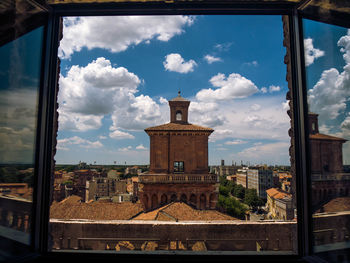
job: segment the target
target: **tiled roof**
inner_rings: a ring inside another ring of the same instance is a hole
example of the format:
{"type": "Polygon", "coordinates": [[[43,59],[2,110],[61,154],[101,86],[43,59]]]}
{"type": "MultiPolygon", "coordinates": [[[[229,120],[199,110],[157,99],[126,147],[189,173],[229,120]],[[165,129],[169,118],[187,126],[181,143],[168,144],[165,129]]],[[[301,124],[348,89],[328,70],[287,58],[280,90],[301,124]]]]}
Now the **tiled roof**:
{"type": "Polygon", "coordinates": [[[53,202],[50,209],[50,218],[59,219],[79,219],[102,220],[128,220],[143,211],[141,203],[136,203],[126,202],[122,203],[102,202],[80,203],[81,198],[77,196],[71,196],[59,202],[53,202]]]}
{"type": "Polygon", "coordinates": [[[267,190],[266,191],[267,195],[274,198],[275,199],[282,199],[286,197],[289,198],[291,198],[291,194],[285,192],[279,189],[275,188],[271,188],[267,190]]]}
{"type": "Polygon", "coordinates": [[[341,138],[333,136],[317,133],[315,134],[310,134],[310,139],[327,140],[344,141],[344,142],[348,140],[341,138]]]}
{"type": "MultiPolygon", "coordinates": [[[[324,205],[323,206],[322,212],[337,212],[346,211],[350,211],[350,197],[339,197],[334,199],[333,199],[324,205]]],[[[319,210],[318,212],[320,212],[319,210]]]]}
{"type": "Polygon", "coordinates": [[[209,221],[230,220],[238,220],[238,219],[225,214],[219,212],[215,210],[199,210],[195,209],[188,205],[182,202],[174,202],[149,212],[145,212],[134,218],[134,220],[147,220],[170,221],[209,221]]]}
{"type": "Polygon", "coordinates": [[[181,96],[181,92],[179,90],[178,95],[178,96],[170,100],[171,101],[190,101],[186,99],[181,96]]]}
{"type": "Polygon", "coordinates": [[[145,131],[202,131],[213,132],[214,130],[210,128],[204,127],[198,125],[188,124],[169,123],[165,124],[164,124],[157,126],[146,128],[145,131]]]}
{"type": "Polygon", "coordinates": [[[173,101],[190,101],[180,96],[178,96],[170,100],[173,101]]]}

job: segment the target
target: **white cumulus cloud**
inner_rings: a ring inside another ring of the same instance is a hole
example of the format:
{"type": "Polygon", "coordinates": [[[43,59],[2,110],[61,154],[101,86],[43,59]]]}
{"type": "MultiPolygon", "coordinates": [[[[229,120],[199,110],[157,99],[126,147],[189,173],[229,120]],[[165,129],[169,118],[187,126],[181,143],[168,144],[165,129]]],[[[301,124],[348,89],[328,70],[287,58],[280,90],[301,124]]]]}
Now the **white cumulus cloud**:
{"type": "Polygon", "coordinates": [[[90,63],[86,66],[79,66],[75,65],[70,68],[65,76],[60,75],[60,90],[58,99],[59,103],[59,121],[60,129],[65,130],[84,131],[94,129],[99,129],[102,125],[102,120],[105,116],[110,115],[113,122],[112,126],[114,130],[121,129],[128,129],[139,130],[152,125],[159,124],[163,119],[161,115],[160,106],[150,97],[142,94],[137,96],[138,87],[142,82],[137,75],[129,71],[124,67],[112,66],[111,62],[107,59],[100,57],[90,63]]]}
{"type": "Polygon", "coordinates": [[[211,55],[207,54],[209,55],[205,55],[204,58],[207,62],[209,64],[211,64],[215,62],[219,62],[223,60],[219,57],[215,57],[211,55]]]}
{"type": "Polygon", "coordinates": [[[124,139],[132,139],[136,138],[131,134],[126,132],[118,131],[120,130],[116,130],[112,131],[109,135],[111,138],[119,140],[124,139]]]}
{"type": "Polygon", "coordinates": [[[307,38],[305,39],[304,40],[304,46],[305,58],[305,62],[306,66],[313,64],[316,59],[325,55],[325,52],[321,50],[314,47],[313,44],[313,39],[311,38],[307,38]]]}
{"type": "Polygon", "coordinates": [[[197,66],[197,63],[193,60],[192,59],[186,62],[179,53],[172,53],[170,54],[169,54],[165,57],[165,61],[163,63],[164,67],[167,71],[171,71],[181,73],[186,73],[193,72],[195,66],[197,66]]]}
{"type": "Polygon", "coordinates": [[[228,145],[235,145],[246,144],[247,142],[248,141],[240,140],[234,140],[232,141],[226,141],[225,144],[228,145]]]}
{"type": "Polygon", "coordinates": [[[347,99],[350,95],[350,30],[348,30],[346,35],[340,38],[337,44],[341,47],[340,51],[344,53],[343,57],[346,64],[343,68],[343,72],[339,72],[336,68],[331,68],[322,72],[321,77],[311,90],[308,91],[308,100],[311,111],[319,114],[320,123],[328,119],[336,119],[346,108],[347,99]]]}
{"type": "Polygon", "coordinates": [[[135,147],[137,148],[135,149],[140,150],[146,150],[148,149],[144,146],[142,145],[144,144],[141,144],[135,147]]]}
{"type": "Polygon", "coordinates": [[[201,101],[216,101],[231,100],[237,98],[244,98],[254,94],[254,93],[258,92],[258,89],[254,83],[250,80],[236,73],[233,73],[226,77],[225,74],[219,73],[214,76],[209,80],[212,85],[219,89],[203,89],[196,94],[196,98],[201,101]]]}
{"type": "Polygon", "coordinates": [[[76,136],[74,136],[69,138],[59,139],[57,142],[57,148],[63,150],[68,150],[68,147],[71,145],[76,145],[83,148],[99,148],[103,147],[103,144],[99,141],[92,141],[76,136]]]}
{"type": "Polygon", "coordinates": [[[279,91],[282,89],[278,86],[272,85],[270,86],[269,87],[269,91],[270,93],[279,91]]]}
{"type": "Polygon", "coordinates": [[[125,50],[132,45],[137,45],[141,43],[149,43],[151,40],[168,41],[175,36],[183,33],[185,27],[193,25],[194,17],[188,16],[100,16],[98,17],[68,17],[64,18],[64,26],[63,31],[64,37],[60,43],[59,56],[64,59],[70,58],[74,52],[79,52],[84,47],[90,50],[94,48],[100,48],[108,50],[111,52],[120,52],[125,50]]]}

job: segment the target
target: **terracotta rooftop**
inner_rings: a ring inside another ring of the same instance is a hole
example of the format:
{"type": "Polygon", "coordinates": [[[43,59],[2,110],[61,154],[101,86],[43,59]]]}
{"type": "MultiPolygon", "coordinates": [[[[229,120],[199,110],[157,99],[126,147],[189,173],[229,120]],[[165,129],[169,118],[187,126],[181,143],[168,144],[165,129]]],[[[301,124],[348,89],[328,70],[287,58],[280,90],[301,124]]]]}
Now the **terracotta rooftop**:
{"type": "Polygon", "coordinates": [[[169,204],[168,204],[152,211],[142,213],[132,220],[147,220],[170,221],[211,221],[232,220],[240,220],[230,216],[219,212],[215,210],[199,210],[195,209],[188,205],[182,202],[174,202],[169,204]]]}
{"type": "Polygon", "coordinates": [[[267,190],[266,191],[267,195],[274,198],[275,199],[282,199],[286,197],[291,198],[291,194],[288,193],[279,189],[275,188],[271,188],[267,190]]]}
{"type": "Polygon", "coordinates": [[[292,178],[292,175],[290,174],[279,174],[279,179],[290,178],[292,178]]]}
{"type": "Polygon", "coordinates": [[[213,132],[214,130],[210,128],[204,127],[198,125],[188,124],[169,123],[165,124],[164,124],[157,126],[146,128],[145,131],[202,131],[213,132]]]}
{"type": "Polygon", "coordinates": [[[346,142],[347,140],[342,138],[328,135],[317,133],[315,134],[310,134],[310,139],[325,140],[341,141],[346,142]]]}
{"type": "MultiPolygon", "coordinates": [[[[335,212],[346,211],[350,211],[350,197],[338,197],[334,199],[333,199],[324,205],[323,206],[322,212],[335,212]]],[[[318,212],[319,212],[322,210],[320,209],[318,212]]]]}
{"type": "Polygon", "coordinates": [[[128,220],[135,216],[143,211],[141,203],[135,203],[127,202],[121,203],[105,202],[101,202],[81,203],[81,198],[77,196],[71,196],[59,202],[53,202],[50,209],[50,218],[57,219],[79,219],[102,220],[128,220]]]}

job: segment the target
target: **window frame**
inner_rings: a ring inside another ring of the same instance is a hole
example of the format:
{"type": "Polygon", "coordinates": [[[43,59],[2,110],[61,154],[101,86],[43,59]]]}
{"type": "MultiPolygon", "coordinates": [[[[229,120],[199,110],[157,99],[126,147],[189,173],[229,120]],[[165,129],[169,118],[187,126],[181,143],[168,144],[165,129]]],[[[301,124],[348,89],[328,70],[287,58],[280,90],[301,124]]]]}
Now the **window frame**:
{"type": "MultiPolygon", "coordinates": [[[[62,33],[61,20],[63,16],[130,15],[189,15],[210,14],[223,15],[227,14],[262,15],[288,15],[289,31],[289,45],[286,49],[290,57],[291,70],[290,75],[291,87],[290,91],[293,95],[292,103],[294,110],[291,119],[291,125],[294,129],[293,137],[295,150],[294,157],[296,172],[296,186],[298,228],[298,255],[258,256],[258,260],[279,261],[284,260],[291,262],[298,260],[316,260],[312,250],[312,217],[310,208],[311,188],[311,181],[308,175],[310,168],[310,163],[308,143],[308,137],[306,89],[302,22],[302,18],[308,18],[303,15],[298,5],[287,3],[282,4],[260,3],[232,3],[235,1],[219,2],[195,2],[187,1],[170,3],[165,2],[121,3],[64,4],[56,4],[48,8],[48,20],[45,28],[43,66],[41,77],[41,86],[39,94],[38,121],[35,166],[36,174],[35,189],[33,198],[32,249],[42,257],[52,260],[80,259],[84,257],[100,259],[102,253],[91,253],[63,251],[59,252],[48,251],[49,223],[49,212],[51,187],[50,176],[54,163],[53,158],[55,154],[56,140],[56,121],[59,66],[57,57],[59,41],[62,33]]],[[[103,254],[107,258],[119,258],[127,261],[168,258],[168,255],[122,254],[103,254]]],[[[190,257],[199,260],[217,257],[219,255],[190,255],[184,256],[176,255],[177,260],[190,257]]],[[[252,260],[258,255],[241,255],[237,259],[252,260]]],[[[312,17],[313,20],[323,20],[318,17],[312,17]]]]}
{"type": "Polygon", "coordinates": [[[184,173],[184,161],[174,161],[174,169],[174,173],[184,173]],[[177,170],[175,170],[176,167],[177,170]],[[180,169],[181,167],[181,171],[180,169]]]}

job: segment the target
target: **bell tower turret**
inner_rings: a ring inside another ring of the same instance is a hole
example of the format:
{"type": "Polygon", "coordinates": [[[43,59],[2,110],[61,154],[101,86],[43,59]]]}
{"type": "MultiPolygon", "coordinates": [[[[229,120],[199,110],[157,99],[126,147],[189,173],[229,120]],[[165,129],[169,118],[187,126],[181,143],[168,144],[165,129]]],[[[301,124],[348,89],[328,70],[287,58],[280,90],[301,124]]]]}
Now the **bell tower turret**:
{"type": "Polygon", "coordinates": [[[173,123],[184,124],[188,124],[188,110],[190,103],[190,101],[183,98],[179,90],[178,95],[178,96],[174,98],[169,101],[170,111],[170,122],[173,123]]]}

